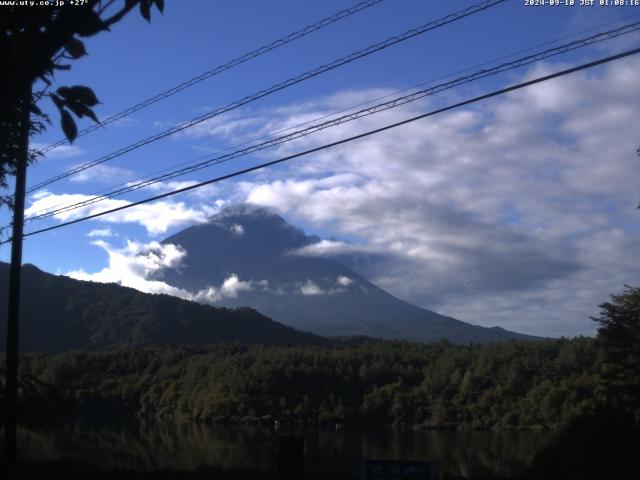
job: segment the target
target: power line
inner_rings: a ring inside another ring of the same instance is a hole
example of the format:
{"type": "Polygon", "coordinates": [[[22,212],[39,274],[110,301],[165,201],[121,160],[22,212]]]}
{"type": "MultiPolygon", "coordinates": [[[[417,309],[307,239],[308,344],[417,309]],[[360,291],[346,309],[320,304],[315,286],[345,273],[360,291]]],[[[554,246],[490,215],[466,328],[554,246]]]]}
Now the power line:
{"type": "Polygon", "coordinates": [[[487,0],[405,32],[329,63],[316,68],[265,89],[195,118],[186,122],[181,123],[164,131],[129,145],[95,160],[76,167],[35,185],[27,189],[27,193],[31,193],[38,189],[113,159],[148,144],[166,137],[249,103],[271,94],[327,72],[359,59],[440,27],[485,10],[498,4],[505,2],[507,0],[487,0]]]}
{"type": "MultiPolygon", "coordinates": [[[[640,53],[640,48],[636,48],[554,73],[517,84],[435,110],[353,136],[277,159],[214,178],[203,182],[164,193],[142,200],[59,224],[27,233],[23,237],[31,236],[71,225],[91,219],[110,214],[198,188],[258,170],[279,164],[297,158],[386,131],[406,124],[480,101],[573,73],[600,65],[619,59],[640,53]]],[[[0,245],[11,241],[11,238],[0,243],[0,245]]]]}
{"type": "Polygon", "coordinates": [[[40,188],[122,155],[145,145],[173,134],[268,95],[356,60],[426,32],[461,19],[465,17],[479,12],[503,2],[507,0],[488,0],[442,18],[388,39],[307,72],[265,89],[183,123],[177,125],[169,129],[125,147],[93,161],[79,166],[29,188],[26,193],[31,193],[40,188]]]}
{"type": "Polygon", "coordinates": [[[262,142],[179,169],[170,170],[166,173],[145,179],[135,183],[127,183],[124,187],[115,189],[103,195],[92,197],[75,203],[49,208],[46,212],[30,216],[27,220],[43,219],[61,213],[70,211],[118,196],[215,165],[300,138],[307,136],[316,132],[390,109],[405,105],[434,94],[471,82],[538,62],[544,59],[627,34],[640,30],[640,21],[623,26],[533,54],[489,68],[480,70],[469,75],[457,78],[449,82],[443,83],[363,109],[295,131],[291,133],[262,142]]]}
{"type": "MultiPolygon", "coordinates": [[[[439,77],[378,97],[305,121],[289,127],[274,131],[254,139],[235,144],[214,153],[216,156],[221,154],[257,141],[271,138],[278,134],[294,130],[308,124],[346,112],[375,102],[443,80],[505,59],[565,40],[605,27],[638,17],[640,14],[633,14],[614,21],[609,22],[585,29],[523,49],[439,77]]],[[[165,168],[137,178],[136,183],[152,179],[156,176],[183,166],[189,165],[207,158],[212,154],[207,154],[194,159],[165,168]]],[[[41,214],[52,212],[52,209],[64,208],[79,205],[81,203],[63,203],[36,211],[35,215],[25,220],[34,220],[40,218],[41,214]]],[[[109,190],[132,185],[130,180],[113,186],[104,188],[91,194],[91,196],[109,196],[109,190]]],[[[594,37],[630,27],[632,25],[625,25],[620,28],[594,35],[594,37]]],[[[619,34],[632,33],[628,31],[619,34]]]]}
{"type": "MultiPolygon", "coordinates": [[[[185,89],[239,65],[308,35],[338,21],[360,12],[385,0],[366,0],[323,19],[250,52],[240,56],[179,84],[107,118],[97,124],[93,124],[79,131],[76,138],[83,136],[109,124],[126,117],[155,103],[174,95],[185,89]]],[[[43,154],[69,142],[66,138],[58,141],[40,150],[43,154]]]]}

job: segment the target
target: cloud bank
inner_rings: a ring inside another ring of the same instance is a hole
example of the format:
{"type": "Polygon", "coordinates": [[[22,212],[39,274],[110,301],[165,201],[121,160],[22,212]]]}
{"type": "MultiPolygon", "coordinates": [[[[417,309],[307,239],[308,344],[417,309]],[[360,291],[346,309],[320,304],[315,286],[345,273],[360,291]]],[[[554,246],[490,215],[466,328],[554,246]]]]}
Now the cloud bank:
{"type": "Polygon", "coordinates": [[[88,273],[83,270],[68,271],[65,275],[78,280],[92,281],[103,283],[115,283],[147,293],[156,294],[166,294],[201,303],[214,304],[228,298],[237,298],[240,293],[250,291],[257,287],[266,288],[264,282],[243,281],[234,273],[228,276],[219,287],[211,286],[196,292],[192,292],[169,285],[165,282],[151,279],[157,274],[161,274],[163,270],[179,268],[187,254],[181,247],[171,244],[162,244],[157,242],[143,243],[128,241],[125,247],[119,249],[102,240],[95,240],[93,244],[103,249],[108,255],[108,266],[95,273],[88,273]]]}
{"type": "MultiPolygon", "coordinates": [[[[635,80],[640,61],[631,58],[597,70],[562,78],[464,109],[411,124],[337,148],[326,150],[283,169],[271,170],[237,184],[234,199],[272,208],[291,219],[357,241],[353,244],[326,240],[297,253],[374,259],[351,265],[373,282],[409,301],[468,321],[542,335],[593,334],[595,326],[588,316],[597,314],[599,304],[628,283],[637,284],[640,261],[638,211],[640,173],[636,151],[640,142],[636,126],[640,115],[640,84],[635,80]]],[[[279,148],[278,155],[313,147],[424,112],[437,105],[433,99],[422,103],[359,120],[279,148]]],[[[282,128],[326,113],[337,99],[329,99],[271,113],[262,119],[266,129],[282,128]]],[[[525,79],[555,71],[552,65],[540,65],[528,72],[525,79]]],[[[364,92],[340,94],[343,104],[357,103],[364,92]]]]}
{"type": "MultiPolygon", "coordinates": [[[[191,207],[184,202],[172,201],[157,201],[152,203],[143,204],[99,217],[95,221],[113,224],[129,223],[142,225],[150,235],[157,235],[165,233],[171,228],[206,221],[216,209],[205,206],[191,207]]],[[[96,196],[80,194],[56,194],[46,191],[40,191],[31,196],[31,205],[24,211],[27,217],[58,208],[62,206],[75,204],[96,198],[96,196]]],[[[52,217],[61,222],[69,221],[131,204],[128,200],[108,199],[95,203],[86,205],[73,210],[58,212],[52,217]]]]}

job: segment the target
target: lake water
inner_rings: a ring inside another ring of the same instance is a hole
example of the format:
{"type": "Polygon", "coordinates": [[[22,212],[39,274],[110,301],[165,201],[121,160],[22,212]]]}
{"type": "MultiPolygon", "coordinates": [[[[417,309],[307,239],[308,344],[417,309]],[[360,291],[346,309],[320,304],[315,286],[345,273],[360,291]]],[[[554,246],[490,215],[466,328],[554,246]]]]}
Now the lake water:
{"type": "Polygon", "coordinates": [[[277,442],[280,435],[297,434],[305,438],[305,467],[306,477],[335,478],[358,478],[358,468],[362,458],[385,459],[428,460],[434,462],[440,471],[460,477],[495,475],[514,477],[532,460],[538,450],[550,440],[550,434],[525,432],[417,432],[412,430],[386,429],[363,430],[346,428],[342,430],[309,428],[295,430],[284,428],[208,425],[186,422],[140,421],[114,427],[83,423],[48,428],[19,430],[19,445],[22,456],[34,460],[56,460],[65,459],[92,463],[101,468],[110,469],[143,471],[164,469],[173,470],[195,470],[208,467],[231,469],[241,467],[264,473],[277,471],[277,442]]]}

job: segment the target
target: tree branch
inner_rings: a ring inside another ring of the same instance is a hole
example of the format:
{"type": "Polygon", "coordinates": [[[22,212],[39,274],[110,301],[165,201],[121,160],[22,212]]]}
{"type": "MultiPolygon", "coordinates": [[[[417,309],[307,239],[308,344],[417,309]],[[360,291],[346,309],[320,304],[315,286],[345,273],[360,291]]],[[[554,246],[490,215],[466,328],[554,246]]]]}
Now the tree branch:
{"type": "Polygon", "coordinates": [[[103,5],[101,5],[98,11],[99,14],[101,15],[117,0],[109,0],[103,5]]]}
{"type": "Polygon", "coordinates": [[[125,6],[117,13],[108,19],[103,20],[107,27],[108,27],[119,21],[135,7],[139,4],[140,0],[125,0],[125,6]]]}

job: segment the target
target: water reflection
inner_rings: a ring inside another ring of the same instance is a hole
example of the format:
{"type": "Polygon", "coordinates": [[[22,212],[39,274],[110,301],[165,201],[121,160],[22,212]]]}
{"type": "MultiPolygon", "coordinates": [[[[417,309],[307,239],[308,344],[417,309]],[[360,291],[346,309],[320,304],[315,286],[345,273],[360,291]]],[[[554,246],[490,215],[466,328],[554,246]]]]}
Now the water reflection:
{"type": "Polygon", "coordinates": [[[20,447],[25,457],[34,460],[65,459],[92,463],[104,469],[145,471],[162,469],[175,470],[195,470],[205,467],[228,469],[241,467],[263,472],[275,472],[278,434],[299,434],[305,436],[305,469],[310,473],[309,477],[340,478],[357,477],[358,464],[363,457],[381,459],[429,460],[435,462],[441,472],[464,478],[489,475],[515,478],[533,458],[538,450],[550,440],[550,435],[526,432],[417,432],[410,430],[378,429],[374,430],[286,429],[275,430],[267,427],[208,425],[186,422],[139,421],[117,425],[99,425],[79,422],[54,428],[20,429],[19,436],[20,447]]]}

